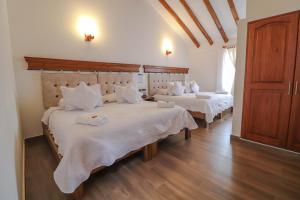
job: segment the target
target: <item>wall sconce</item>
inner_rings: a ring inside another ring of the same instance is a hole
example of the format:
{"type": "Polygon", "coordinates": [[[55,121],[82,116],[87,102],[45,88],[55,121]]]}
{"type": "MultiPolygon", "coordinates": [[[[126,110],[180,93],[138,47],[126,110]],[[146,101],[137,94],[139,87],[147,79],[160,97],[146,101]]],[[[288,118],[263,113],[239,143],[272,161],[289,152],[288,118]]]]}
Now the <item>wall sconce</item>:
{"type": "Polygon", "coordinates": [[[89,42],[93,40],[94,38],[94,36],[90,34],[85,34],[85,41],[89,42]]]}
{"type": "Polygon", "coordinates": [[[98,30],[97,22],[92,18],[87,16],[80,16],[78,19],[77,25],[77,29],[80,34],[84,36],[84,41],[90,42],[91,41],[94,39],[96,34],[97,34],[98,30]]]}
{"type": "Polygon", "coordinates": [[[163,41],[162,48],[163,51],[166,56],[169,56],[171,53],[172,55],[173,47],[171,40],[167,38],[166,37],[163,41]]]}
{"type": "Polygon", "coordinates": [[[168,55],[172,54],[172,51],[168,50],[166,50],[166,56],[170,56],[168,55]]]}

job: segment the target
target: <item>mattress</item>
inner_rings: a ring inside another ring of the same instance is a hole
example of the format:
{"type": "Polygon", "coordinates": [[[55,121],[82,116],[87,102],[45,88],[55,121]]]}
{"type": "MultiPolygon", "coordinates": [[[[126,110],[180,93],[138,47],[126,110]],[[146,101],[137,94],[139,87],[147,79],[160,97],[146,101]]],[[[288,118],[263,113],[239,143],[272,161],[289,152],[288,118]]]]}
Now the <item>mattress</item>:
{"type": "Polygon", "coordinates": [[[200,92],[197,94],[204,95],[208,95],[212,97],[209,99],[197,99],[194,93],[186,93],[182,96],[159,95],[154,95],[155,100],[169,101],[173,101],[173,102],[189,111],[198,112],[204,113],[206,117],[205,118],[206,122],[210,123],[213,122],[214,117],[225,110],[233,106],[233,96],[228,94],[217,94],[213,92],[200,92]]]}
{"type": "Polygon", "coordinates": [[[107,116],[108,122],[99,127],[95,126],[81,125],[75,123],[76,118],[84,113],[83,111],[67,111],[52,107],[45,113],[42,120],[49,128],[54,137],[55,143],[58,144],[58,151],[63,157],[60,162],[54,173],[54,179],[60,190],[65,193],[71,193],[83,182],[88,179],[92,170],[102,166],[110,166],[118,159],[130,152],[157,141],[170,135],[179,133],[184,128],[195,129],[197,126],[191,115],[183,108],[179,106],[172,108],[157,108],[157,103],[153,102],[143,102],[145,101],[134,104],[122,104],[112,103],[106,104],[102,107],[97,108],[92,112],[100,112],[107,116]]]}

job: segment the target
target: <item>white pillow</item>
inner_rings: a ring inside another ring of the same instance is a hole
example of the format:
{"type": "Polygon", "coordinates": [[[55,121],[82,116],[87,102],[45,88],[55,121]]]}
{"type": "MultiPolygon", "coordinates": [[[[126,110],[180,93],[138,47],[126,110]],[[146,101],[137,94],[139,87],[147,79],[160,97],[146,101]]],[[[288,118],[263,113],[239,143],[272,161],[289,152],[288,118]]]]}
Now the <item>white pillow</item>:
{"type": "Polygon", "coordinates": [[[107,94],[103,96],[103,102],[111,103],[112,102],[117,102],[117,98],[116,93],[110,93],[112,94],[107,94]]]}
{"type": "Polygon", "coordinates": [[[122,86],[115,86],[116,101],[119,103],[124,103],[126,102],[126,98],[125,100],[124,95],[126,87],[122,86]]]}
{"type": "Polygon", "coordinates": [[[141,98],[141,94],[138,90],[138,89],[135,85],[131,84],[127,86],[115,86],[116,96],[117,102],[120,103],[132,103],[130,104],[136,103],[142,100],[141,98]]]}
{"type": "Polygon", "coordinates": [[[185,93],[191,93],[191,91],[192,93],[191,86],[190,82],[185,82],[185,93]]]}
{"type": "Polygon", "coordinates": [[[199,85],[194,81],[191,81],[191,89],[193,93],[198,93],[200,88],[199,89],[199,85]]]}
{"type": "Polygon", "coordinates": [[[173,95],[178,96],[182,96],[184,93],[185,88],[182,84],[181,82],[175,82],[174,86],[172,90],[173,95]]]}
{"type": "Polygon", "coordinates": [[[102,97],[100,91],[100,85],[96,84],[92,86],[86,86],[88,85],[84,82],[80,82],[80,83],[77,87],[73,88],[69,88],[62,86],[61,89],[63,98],[64,99],[60,101],[60,106],[62,106],[67,110],[81,109],[82,110],[89,111],[93,109],[98,106],[102,106],[103,104],[102,97]]]}

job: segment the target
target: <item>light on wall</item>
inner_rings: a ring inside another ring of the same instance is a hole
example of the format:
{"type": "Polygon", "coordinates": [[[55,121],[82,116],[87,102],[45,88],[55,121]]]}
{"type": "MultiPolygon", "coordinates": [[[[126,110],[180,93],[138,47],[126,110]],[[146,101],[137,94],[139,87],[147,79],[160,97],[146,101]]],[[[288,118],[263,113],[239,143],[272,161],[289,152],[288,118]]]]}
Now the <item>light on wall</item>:
{"type": "Polygon", "coordinates": [[[79,33],[83,36],[84,36],[84,40],[89,42],[93,40],[97,34],[98,30],[98,28],[96,20],[90,17],[86,16],[80,16],[78,19],[77,25],[77,29],[79,33]]]}
{"type": "Polygon", "coordinates": [[[171,40],[167,38],[166,37],[163,41],[162,50],[163,48],[163,54],[164,52],[166,56],[169,56],[171,53],[172,55],[173,47],[171,40]]]}
{"type": "Polygon", "coordinates": [[[168,50],[166,50],[166,54],[167,56],[173,53],[171,52],[173,51],[168,50]]]}

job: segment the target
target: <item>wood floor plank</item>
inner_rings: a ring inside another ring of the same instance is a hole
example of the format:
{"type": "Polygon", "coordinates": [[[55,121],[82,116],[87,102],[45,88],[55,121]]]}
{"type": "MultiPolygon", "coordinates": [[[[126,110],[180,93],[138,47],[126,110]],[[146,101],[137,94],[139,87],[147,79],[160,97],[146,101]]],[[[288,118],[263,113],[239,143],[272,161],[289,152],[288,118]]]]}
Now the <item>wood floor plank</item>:
{"type": "MultiPolygon", "coordinates": [[[[200,128],[193,131],[191,140],[184,140],[183,134],[170,137],[160,143],[158,155],[152,160],[148,162],[143,162],[141,154],[134,155],[94,175],[86,182],[83,200],[94,200],[98,199],[113,200],[170,200],[227,199],[300,199],[300,155],[238,140],[230,140],[231,126],[231,115],[225,115],[223,119],[215,121],[208,129],[200,128]]],[[[53,173],[56,167],[56,162],[45,139],[41,138],[33,141],[25,142],[25,162],[26,166],[25,179],[26,200],[70,200],[70,196],[62,194],[54,182],[53,173]]]]}

